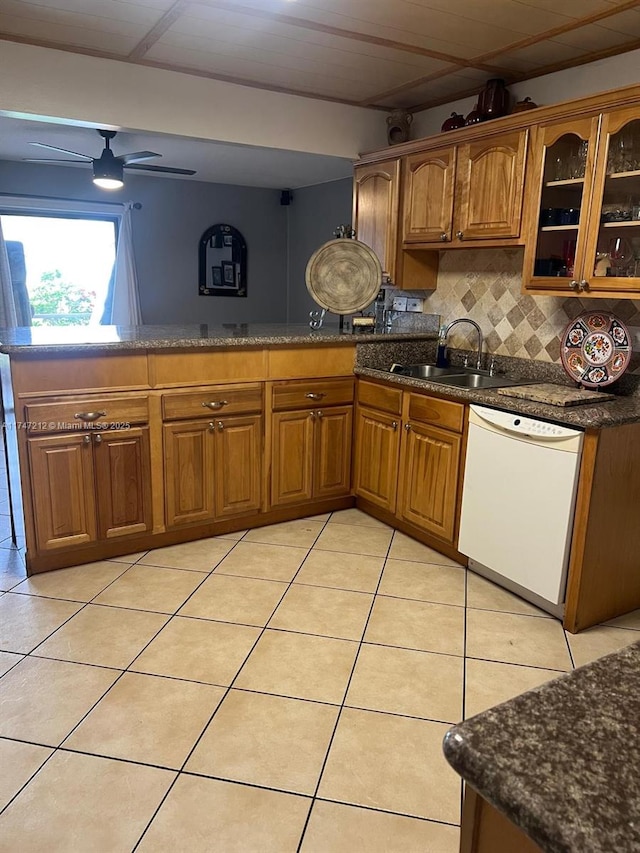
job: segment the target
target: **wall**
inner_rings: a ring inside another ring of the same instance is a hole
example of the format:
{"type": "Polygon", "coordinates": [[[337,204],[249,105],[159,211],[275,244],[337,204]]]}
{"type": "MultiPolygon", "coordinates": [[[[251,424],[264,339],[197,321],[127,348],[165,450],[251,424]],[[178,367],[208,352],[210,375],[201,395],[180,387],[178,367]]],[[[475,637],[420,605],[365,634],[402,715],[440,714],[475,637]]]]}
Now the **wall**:
{"type": "MultiPolygon", "coordinates": [[[[640,303],[629,300],[581,299],[574,297],[531,296],[521,293],[523,250],[519,248],[455,250],[440,252],[440,264],[436,290],[422,293],[426,296],[424,311],[441,315],[441,323],[445,324],[456,318],[468,317],[479,323],[486,341],[486,351],[494,354],[553,362],[560,362],[560,337],[568,322],[584,311],[602,310],[612,312],[626,323],[637,344],[640,340],[640,303]]],[[[461,326],[453,328],[449,340],[454,347],[475,349],[476,337],[469,327],[461,326]]]]}
{"type": "Polygon", "coordinates": [[[282,322],[286,315],[286,209],[279,205],[279,191],[127,174],[125,188],[111,195],[97,189],[92,185],[90,169],[50,166],[0,161],[0,192],[54,196],[93,201],[136,201],[142,203],[142,209],[133,213],[134,247],[139,278],[141,305],[144,322],[148,324],[179,323],[282,322]],[[227,298],[198,295],[198,240],[207,227],[219,222],[229,223],[241,231],[248,245],[248,298],[227,298]]]}
{"type": "MultiPolygon", "coordinates": [[[[593,94],[640,83],[640,49],[514,84],[508,86],[513,102],[528,97],[540,107],[588,96],[593,94]]],[[[454,111],[466,115],[472,110],[477,98],[473,97],[442,105],[416,114],[412,127],[412,138],[419,138],[439,133],[444,120],[454,111]]]]}
{"type": "MultiPolygon", "coordinates": [[[[338,225],[351,223],[352,213],[352,179],[345,179],[295,190],[291,205],[282,209],[287,211],[289,258],[288,281],[288,321],[292,323],[309,323],[309,311],[319,309],[307,290],[305,279],[306,264],[314,251],[327,241],[333,239],[333,231],[338,225]]],[[[327,325],[336,325],[338,320],[336,315],[327,315],[326,320],[327,325]]]]}

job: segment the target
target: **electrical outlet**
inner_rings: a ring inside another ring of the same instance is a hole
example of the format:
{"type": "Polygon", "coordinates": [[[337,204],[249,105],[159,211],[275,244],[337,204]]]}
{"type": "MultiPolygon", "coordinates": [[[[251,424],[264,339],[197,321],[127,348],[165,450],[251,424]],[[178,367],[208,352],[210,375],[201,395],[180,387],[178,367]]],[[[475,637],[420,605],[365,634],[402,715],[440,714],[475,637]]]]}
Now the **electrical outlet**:
{"type": "Polygon", "coordinates": [[[407,311],[407,303],[408,301],[407,297],[394,297],[392,306],[393,310],[400,311],[407,311]]]}
{"type": "Polygon", "coordinates": [[[406,310],[409,312],[413,312],[422,313],[423,310],[424,300],[423,298],[407,298],[407,305],[406,310]]]}

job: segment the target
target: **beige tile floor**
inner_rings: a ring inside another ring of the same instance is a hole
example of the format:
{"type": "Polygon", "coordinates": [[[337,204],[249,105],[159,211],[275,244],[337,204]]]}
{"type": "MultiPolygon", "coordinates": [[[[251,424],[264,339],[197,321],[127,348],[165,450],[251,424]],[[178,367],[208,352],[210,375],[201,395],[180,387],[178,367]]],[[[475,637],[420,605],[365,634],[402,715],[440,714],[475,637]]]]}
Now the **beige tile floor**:
{"type": "Polygon", "coordinates": [[[441,740],[449,725],[640,638],[640,612],[574,636],[566,635],[556,620],[429,549],[354,509],[26,578],[21,560],[8,539],[0,542],[0,834],[1,853],[171,851],[242,853],[454,853],[458,846],[462,783],[442,758],[441,740]]]}

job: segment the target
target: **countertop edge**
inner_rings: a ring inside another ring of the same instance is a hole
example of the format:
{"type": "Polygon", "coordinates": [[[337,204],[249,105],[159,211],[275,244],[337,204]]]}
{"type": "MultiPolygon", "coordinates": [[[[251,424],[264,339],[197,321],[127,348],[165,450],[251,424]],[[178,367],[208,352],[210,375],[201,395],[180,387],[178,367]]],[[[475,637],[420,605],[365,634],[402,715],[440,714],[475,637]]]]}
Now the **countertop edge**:
{"type": "Polygon", "coordinates": [[[391,341],[424,340],[435,340],[438,333],[427,331],[403,331],[384,333],[326,333],[310,331],[306,334],[294,333],[288,334],[227,336],[221,335],[208,338],[164,338],[142,337],[136,340],[98,341],[55,343],[0,343],[0,353],[7,355],[72,354],[79,354],[109,352],[144,351],[148,352],[177,349],[212,349],[246,347],[261,347],[295,345],[354,345],[360,343],[383,343],[391,341]]]}

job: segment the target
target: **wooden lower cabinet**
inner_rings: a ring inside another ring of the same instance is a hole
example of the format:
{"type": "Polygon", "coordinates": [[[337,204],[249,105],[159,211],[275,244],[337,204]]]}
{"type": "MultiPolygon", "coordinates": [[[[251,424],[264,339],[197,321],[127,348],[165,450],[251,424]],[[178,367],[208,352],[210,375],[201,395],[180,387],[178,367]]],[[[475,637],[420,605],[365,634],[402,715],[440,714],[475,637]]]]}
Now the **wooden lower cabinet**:
{"type": "Polygon", "coordinates": [[[262,455],[262,415],[223,418],[212,423],[199,420],[164,424],[166,520],[169,527],[201,522],[207,522],[230,516],[259,511],[261,502],[262,455]]]}
{"type": "Polygon", "coordinates": [[[405,425],[405,439],[398,514],[409,522],[432,534],[453,543],[455,527],[455,518],[459,464],[461,449],[461,435],[449,431],[412,421],[405,425]]]}
{"type": "Polygon", "coordinates": [[[275,507],[350,494],[351,481],[352,405],[330,407],[320,410],[311,410],[275,412],[272,419],[272,459],[271,504],[275,507]]]}
{"type": "Polygon", "coordinates": [[[450,546],[454,545],[457,531],[456,518],[459,479],[463,445],[464,405],[411,391],[402,391],[360,380],[358,388],[358,409],[355,434],[354,491],[358,497],[450,546]]]}
{"type": "Polygon", "coordinates": [[[367,408],[359,407],[357,415],[355,437],[354,490],[357,495],[366,499],[392,513],[395,512],[398,475],[398,468],[401,434],[399,417],[367,408]]]}
{"type": "Polygon", "coordinates": [[[79,433],[30,438],[27,442],[31,478],[37,550],[42,551],[89,544],[99,540],[149,531],[151,527],[151,488],[148,429],[144,427],[93,433],[79,433]]]}

